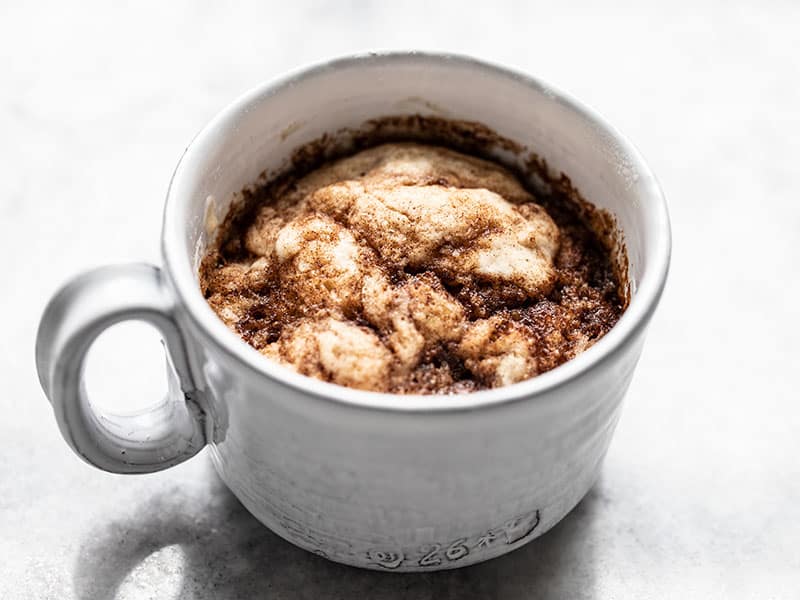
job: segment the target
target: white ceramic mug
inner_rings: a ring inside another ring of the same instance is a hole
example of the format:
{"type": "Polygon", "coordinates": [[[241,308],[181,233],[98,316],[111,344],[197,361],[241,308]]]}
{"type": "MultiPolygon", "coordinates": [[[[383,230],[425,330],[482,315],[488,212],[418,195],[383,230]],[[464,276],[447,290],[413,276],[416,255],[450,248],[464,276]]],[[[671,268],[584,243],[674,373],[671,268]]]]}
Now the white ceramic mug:
{"type": "Polygon", "coordinates": [[[595,482],[668,270],[671,236],[665,203],[655,179],[637,151],[597,114],[536,79],[468,58],[418,53],[392,53],[351,57],[308,68],[254,89],[224,110],[192,142],[177,167],[168,192],[163,227],[164,268],[136,265],[107,267],[79,276],[55,295],[42,317],[37,342],[37,367],[64,438],[84,460],[106,471],[144,474],[187,460],[207,444],[218,473],[238,498],[261,522],[292,543],[341,562],[362,567],[400,571],[436,570],[467,565],[501,555],[537,537],[563,519],[595,482]],[[255,181],[261,172],[279,167],[294,148],[327,133],[387,115],[428,114],[443,110],[448,117],[479,122],[537,152],[555,172],[565,172],[585,198],[614,215],[624,235],[629,261],[630,306],[610,332],[580,356],[533,379],[502,388],[455,396],[405,396],[359,391],[307,378],[269,361],[227,329],[208,306],[199,289],[197,267],[209,239],[207,210],[221,220],[236,192],[255,181]],[[137,318],[155,324],[164,337],[173,373],[169,398],[134,417],[100,413],[87,398],[82,382],[84,358],[94,339],[112,323],[137,318]]]}

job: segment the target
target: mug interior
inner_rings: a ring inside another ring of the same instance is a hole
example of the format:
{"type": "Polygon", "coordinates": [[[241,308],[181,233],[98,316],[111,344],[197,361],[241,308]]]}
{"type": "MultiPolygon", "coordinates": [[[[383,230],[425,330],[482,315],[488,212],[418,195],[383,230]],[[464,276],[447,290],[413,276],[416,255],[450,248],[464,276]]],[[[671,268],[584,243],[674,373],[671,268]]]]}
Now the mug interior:
{"type": "MultiPolygon", "coordinates": [[[[669,259],[670,237],[666,205],[652,173],[632,145],[597,115],[560,92],[532,78],[464,57],[410,53],[345,58],[307,69],[251,91],[222,112],[197,136],[182,158],[170,185],[164,219],[163,246],[165,263],[176,290],[192,321],[228,351],[258,372],[307,389],[309,393],[379,406],[396,407],[394,395],[358,391],[306,378],[269,362],[225,327],[204,300],[199,290],[198,266],[216,230],[243,189],[255,183],[263,173],[281,172],[295,148],[345,129],[358,129],[371,120],[388,116],[417,115],[478,122],[544,158],[552,174],[565,173],[584,199],[614,216],[627,252],[630,305],[614,328],[586,352],[551,371],[512,386],[418,403],[404,397],[402,406],[409,409],[464,406],[530,395],[559,384],[602,359],[649,319],[663,287],[669,259]]],[[[513,154],[502,153],[497,157],[506,162],[518,160],[513,154]]]]}

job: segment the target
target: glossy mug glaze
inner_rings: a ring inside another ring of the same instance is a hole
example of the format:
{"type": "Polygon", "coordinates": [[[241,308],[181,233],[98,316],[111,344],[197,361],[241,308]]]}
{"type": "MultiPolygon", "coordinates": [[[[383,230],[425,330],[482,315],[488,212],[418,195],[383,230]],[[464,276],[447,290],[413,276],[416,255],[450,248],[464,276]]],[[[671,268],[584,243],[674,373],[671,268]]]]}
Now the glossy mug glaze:
{"type": "Polygon", "coordinates": [[[339,562],[362,567],[395,571],[435,570],[469,565],[504,554],[539,536],[559,522],[584,496],[596,479],[668,270],[670,235],[666,205],[653,175],[635,149],[595,113],[534,78],[465,57],[417,53],[391,53],[349,57],[309,68],[256,88],[225,109],[192,142],[177,167],[167,197],[163,227],[163,266],[129,265],[105,267],[77,277],[55,295],[42,317],[37,342],[38,373],[65,440],[85,461],[118,474],[153,472],[186,460],[207,445],[220,476],[239,499],[265,525],[294,544],[339,562]],[[615,216],[628,250],[631,304],[615,327],[587,351],[567,363],[533,379],[502,388],[455,396],[401,396],[353,390],[305,377],[270,362],[228,330],[207,305],[198,287],[197,266],[213,231],[208,225],[223,218],[235,193],[256,180],[262,171],[279,168],[296,147],[342,128],[357,128],[377,116],[419,114],[475,121],[537,152],[555,172],[566,172],[583,196],[615,216]],[[85,356],[95,337],[114,322],[140,318],[158,327],[165,341],[172,372],[169,398],[134,416],[102,414],[92,407],[81,382],[85,356]]]}

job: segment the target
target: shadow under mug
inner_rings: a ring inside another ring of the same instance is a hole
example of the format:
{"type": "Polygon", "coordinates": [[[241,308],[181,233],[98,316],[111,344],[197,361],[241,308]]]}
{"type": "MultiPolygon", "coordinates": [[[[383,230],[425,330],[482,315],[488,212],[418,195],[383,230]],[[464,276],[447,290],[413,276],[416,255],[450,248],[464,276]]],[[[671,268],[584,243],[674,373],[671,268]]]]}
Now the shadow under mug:
{"type": "Polygon", "coordinates": [[[354,56],[307,68],[252,90],[220,113],[191,143],[175,171],[167,197],[162,235],[164,266],[130,265],[104,267],[76,277],[53,297],[40,322],[36,354],[39,377],[66,442],[87,462],[113,473],[152,473],[186,460],[207,445],[222,480],[260,521],[290,542],[336,561],[367,568],[401,571],[437,570],[474,564],[508,552],[549,530],[575,506],[595,482],[644,341],[645,330],[665,284],[670,254],[670,228],[665,202],[652,173],[632,145],[590,109],[534,78],[466,57],[410,52],[354,56]],[[629,262],[630,305],[612,330],[580,356],[536,378],[502,388],[455,396],[403,396],[354,390],[305,377],[267,360],[227,329],[208,306],[198,287],[197,266],[213,232],[207,224],[223,219],[235,194],[266,172],[280,168],[293,149],[319,137],[384,116],[418,114],[478,122],[534,151],[556,172],[565,172],[584,197],[614,216],[623,235],[629,262]],[[164,338],[172,373],[168,398],[137,415],[104,414],[90,403],[82,381],[85,355],[96,337],[115,322],[138,318],[154,325],[164,338]]]}

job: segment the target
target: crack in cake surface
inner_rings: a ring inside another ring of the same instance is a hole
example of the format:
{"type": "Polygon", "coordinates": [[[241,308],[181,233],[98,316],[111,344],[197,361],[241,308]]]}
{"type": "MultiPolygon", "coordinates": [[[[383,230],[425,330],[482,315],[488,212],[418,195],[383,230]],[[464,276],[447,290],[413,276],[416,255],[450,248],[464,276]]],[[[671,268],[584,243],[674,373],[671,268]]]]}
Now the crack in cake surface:
{"type": "Polygon", "coordinates": [[[583,350],[612,327],[622,309],[607,259],[587,228],[562,214],[558,224],[509,171],[496,164],[444,148],[413,143],[394,143],[378,146],[328,164],[286,186],[282,193],[256,205],[243,227],[222,229],[219,248],[209,253],[201,269],[201,284],[209,303],[226,324],[267,357],[309,376],[356,388],[405,393],[450,393],[507,385],[549,370],[583,350]]]}

